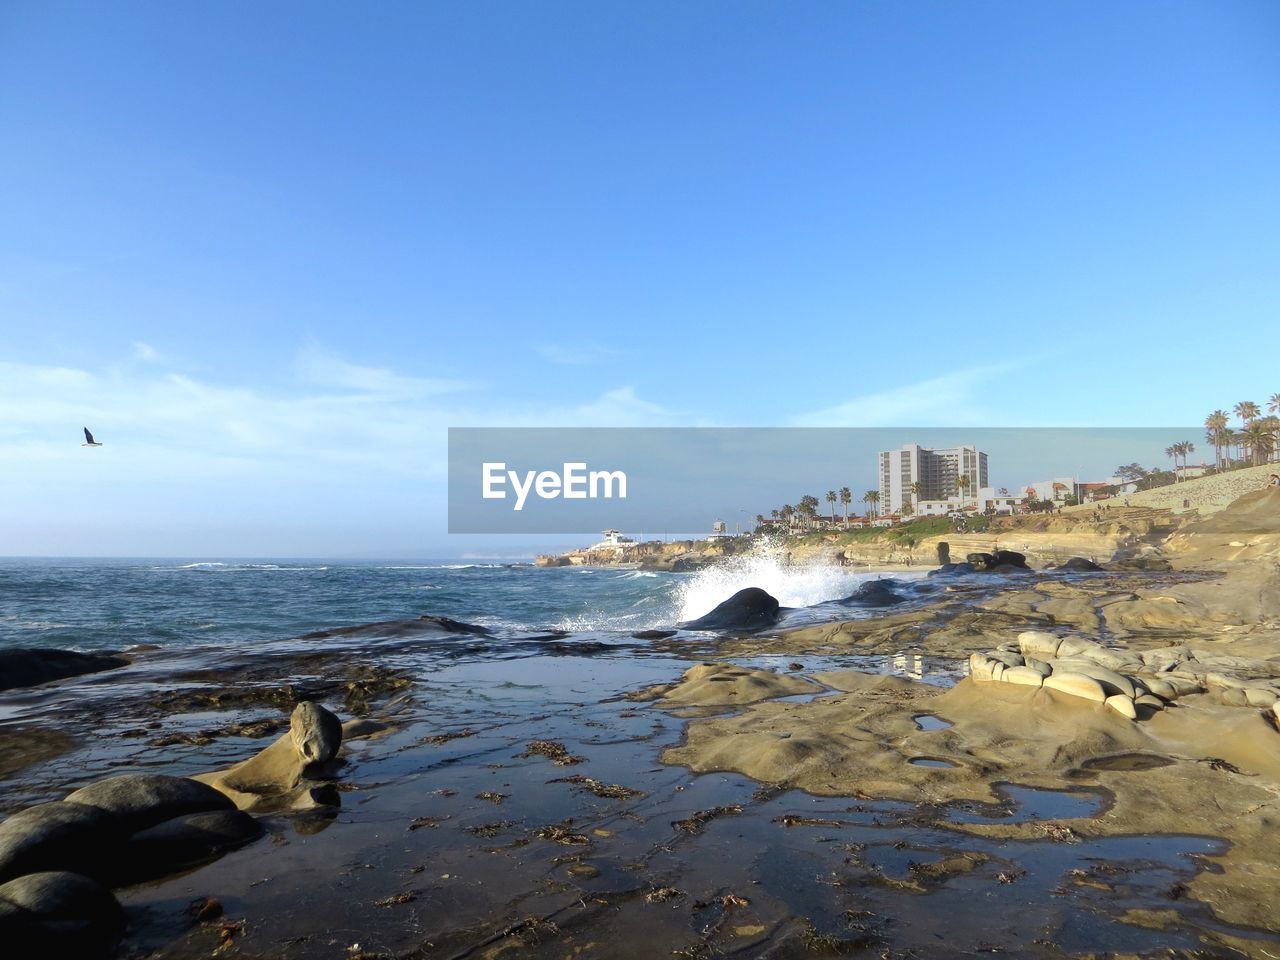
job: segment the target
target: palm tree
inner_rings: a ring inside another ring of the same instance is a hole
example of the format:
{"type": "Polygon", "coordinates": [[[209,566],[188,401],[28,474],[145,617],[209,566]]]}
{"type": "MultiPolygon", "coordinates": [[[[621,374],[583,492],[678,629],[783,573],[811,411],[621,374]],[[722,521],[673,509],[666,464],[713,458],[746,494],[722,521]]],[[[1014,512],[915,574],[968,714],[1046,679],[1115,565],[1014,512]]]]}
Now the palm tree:
{"type": "Polygon", "coordinates": [[[780,512],[782,518],[789,530],[792,526],[792,521],[795,514],[795,508],[790,504],[784,504],[780,512]]]}
{"type": "Polygon", "coordinates": [[[864,495],[862,499],[868,506],[869,510],[869,514],[873,519],[878,513],[878,504],[880,500],[880,493],[876,490],[869,490],[864,495]]]}
{"type": "Polygon", "coordinates": [[[1225,411],[1217,409],[1205,419],[1206,438],[1215,448],[1215,466],[1218,470],[1222,468],[1224,437],[1229,425],[1229,418],[1225,411]]]}
{"type": "Polygon", "coordinates": [[[1271,450],[1272,458],[1280,447],[1280,416],[1274,414],[1260,419],[1258,422],[1264,424],[1270,432],[1272,436],[1271,450]]]}
{"type": "Polygon", "coordinates": [[[826,500],[830,506],[832,524],[834,525],[836,520],[835,511],[835,505],[837,501],[837,494],[835,490],[828,490],[825,496],[826,500]]]}
{"type": "Polygon", "coordinates": [[[813,519],[816,518],[819,502],[817,498],[811,495],[803,495],[799,502],[799,511],[804,521],[806,529],[811,529],[813,519]]]}
{"type": "Polygon", "coordinates": [[[1177,479],[1177,459],[1179,452],[1177,445],[1176,444],[1165,448],[1164,454],[1172,460],[1175,476],[1175,483],[1177,479]]]}
{"type": "Polygon", "coordinates": [[[1243,431],[1245,442],[1251,453],[1253,465],[1258,466],[1268,461],[1275,448],[1275,441],[1270,424],[1262,420],[1254,420],[1243,431]]]}
{"type": "Polygon", "coordinates": [[[1228,462],[1239,459],[1241,455],[1240,451],[1241,439],[1240,433],[1228,427],[1223,430],[1222,435],[1222,441],[1227,453],[1227,458],[1228,462]]]}
{"type": "MultiPolygon", "coordinates": [[[[923,484],[919,481],[915,481],[910,484],[909,488],[912,495],[911,500],[913,502],[918,502],[921,493],[923,489],[923,484]]],[[[906,506],[904,502],[904,511],[905,513],[906,506]]]]}
{"type": "Polygon", "coordinates": [[[968,489],[971,483],[970,477],[966,474],[957,477],[957,485],[959,489],[961,502],[961,506],[963,506],[968,489]]]}
{"type": "Polygon", "coordinates": [[[844,520],[844,526],[848,528],[848,512],[849,506],[852,502],[852,493],[850,487],[844,486],[839,490],[839,497],[843,512],[844,520]]]}
{"type": "Polygon", "coordinates": [[[1259,416],[1260,410],[1258,405],[1251,401],[1241,401],[1234,406],[1233,411],[1240,419],[1243,427],[1247,428],[1251,422],[1259,416]]]}
{"type": "Polygon", "coordinates": [[[778,521],[780,519],[780,515],[781,511],[778,509],[772,509],[771,512],[771,516],[774,521],[778,521]]]}

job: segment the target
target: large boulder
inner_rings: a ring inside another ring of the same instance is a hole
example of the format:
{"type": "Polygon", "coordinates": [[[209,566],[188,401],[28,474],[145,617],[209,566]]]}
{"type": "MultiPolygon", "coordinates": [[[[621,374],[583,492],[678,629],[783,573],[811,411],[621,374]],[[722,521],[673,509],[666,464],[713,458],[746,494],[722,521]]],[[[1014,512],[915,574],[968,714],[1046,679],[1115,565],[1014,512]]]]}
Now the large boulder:
{"type": "Polygon", "coordinates": [[[122,832],[116,819],[109,813],[96,807],[76,803],[54,802],[37,805],[15,813],[0,824],[0,883],[31,873],[50,871],[69,871],[97,876],[104,865],[118,852],[122,832]]]}
{"type": "Polygon", "coordinates": [[[104,653],[81,653],[67,650],[35,648],[15,648],[0,651],[0,691],[33,686],[74,676],[126,666],[130,661],[122,656],[104,653]]]}
{"type": "Polygon", "coordinates": [[[135,834],[129,839],[123,860],[128,876],[119,878],[133,881],[161,876],[215,859],[225,853],[254,841],[262,835],[262,829],[256,818],[237,810],[190,814],[170,820],[135,834]]]}
{"type": "Polygon", "coordinates": [[[1028,569],[1025,555],[1019,552],[1001,549],[995,551],[993,555],[994,562],[992,566],[997,567],[1008,566],[1020,569],[1028,569]]]}
{"type": "Polygon", "coordinates": [[[123,910],[108,890],[90,878],[70,872],[39,872],[23,876],[0,886],[0,935],[7,955],[18,957],[35,956],[75,958],[81,960],[111,956],[118,944],[126,923],[123,910]]]}
{"type": "Polygon", "coordinates": [[[1094,572],[1101,571],[1103,568],[1093,561],[1083,557],[1072,557],[1060,565],[1057,569],[1061,571],[1070,572],[1094,572]]]}
{"type": "Polygon", "coordinates": [[[225,796],[207,785],[190,778],[150,774],[128,774],[99,781],[74,792],[64,799],[70,802],[96,807],[113,815],[126,833],[133,833],[186,814],[234,809],[234,804],[225,796]]]}
{"type": "Polygon", "coordinates": [[[692,630],[751,630],[763,628],[776,622],[779,612],[779,602],[762,588],[750,587],[739,591],[700,618],[679,624],[680,628],[692,630]]]}
{"type": "Polygon", "coordinates": [[[893,580],[871,580],[860,584],[853,594],[839,601],[841,604],[874,607],[882,607],[905,602],[906,598],[895,592],[893,588],[898,586],[898,582],[893,580]]]}
{"type": "Polygon", "coordinates": [[[980,572],[1007,573],[1024,571],[1028,569],[1025,555],[1014,551],[998,549],[992,552],[979,552],[969,553],[966,557],[967,563],[975,570],[980,572]]]}

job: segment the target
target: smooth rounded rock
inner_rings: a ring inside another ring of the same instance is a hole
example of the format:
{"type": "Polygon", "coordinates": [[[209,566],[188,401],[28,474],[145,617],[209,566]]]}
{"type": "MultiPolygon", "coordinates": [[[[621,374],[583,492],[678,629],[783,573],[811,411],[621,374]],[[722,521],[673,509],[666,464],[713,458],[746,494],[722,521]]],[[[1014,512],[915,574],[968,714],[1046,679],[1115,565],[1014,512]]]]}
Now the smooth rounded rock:
{"type": "Polygon", "coordinates": [[[1221,701],[1224,705],[1241,707],[1248,706],[1248,702],[1244,690],[1239,688],[1226,688],[1221,695],[1221,701]]]}
{"type": "Polygon", "coordinates": [[[1134,701],[1135,705],[1147,707],[1158,710],[1164,709],[1166,703],[1160,697],[1148,694],[1137,697],[1134,701]]]}
{"type": "Polygon", "coordinates": [[[1026,666],[1013,666],[1005,669],[1002,681],[1023,685],[1038,687],[1042,685],[1044,678],[1038,671],[1026,666]]]}
{"type": "Polygon", "coordinates": [[[1176,697],[1180,697],[1203,693],[1205,688],[1197,678],[1177,673],[1167,673],[1163,678],[1174,687],[1176,697]]]}
{"type": "Polygon", "coordinates": [[[295,707],[290,719],[290,735],[297,750],[305,762],[325,762],[335,757],[341,746],[343,733],[342,724],[334,714],[314,702],[304,700],[295,707]]]}
{"type": "Polygon", "coordinates": [[[1174,700],[1177,696],[1177,691],[1174,685],[1166,680],[1159,678],[1144,678],[1142,682],[1147,688],[1149,693],[1166,701],[1174,700]]]}
{"type": "Polygon", "coordinates": [[[969,663],[970,671],[970,675],[974,680],[981,681],[992,681],[992,666],[993,662],[984,654],[978,652],[970,653],[969,663]]]}
{"type": "Polygon", "coordinates": [[[111,956],[125,928],[125,915],[118,902],[106,888],[89,878],[75,873],[55,871],[29,874],[0,885],[0,899],[25,912],[15,916],[47,944],[48,956],[75,958],[79,960],[111,956]]]}
{"type": "Polygon", "coordinates": [[[1030,630],[1020,633],[1017,638],[1020,648],[1024,655],[1035,655],[1044,659],[1051,659],[1057,656],[1062,637],[1047,632],[1030,630]]]}
{"type": "Polygon", "coordinates": [[[1024,665],[1024,659],[1021,654],[996,650],[988,653],[987,656],[993,660],[1001,663],[1008,667],[1016,667],[1024,665]]]}
{"type": "Polygon", "coordinates": [[[679,624],[680,628],[692,630],[753,630],[772,625],[777,620],[779,612],[779,601],[761,588],[749,587],[741,590],[715,607],[712,611],[694,620],[679,624]]]}
{"type": "Polygon", "coordinates": [[[1135,701],[1129,697],[1121,694],[1108,696],[1105,701],[1106,706],[1131,720],[1137,720],[1137,714],[1135,706],[1135,701]]]}
{"type": "Polygon", "coordinates": [[[227,797],[210,787],[193,779],[153,774],[128,774],[99,781],[70,794],[65,800],[99,808],[115,816],[126,833],[136,832],[189,813],[234,809],[234,805],[227,797]]]}
{"type": "Polygon", "coordinates": [[[118,850],[122,835],[118,822],[112,815],[99,808],[76,803],[53,802],[30,807],[13,814],[0,824],[0,883],[31,873],[51,871],[68,871],[96,876],[100,869],[118,850]]]}
{"type": "Polygon", "coordinates": [[[1109,694],[1122,694],[1132,699],[1136,694],[1133,683],[1129,678],[1089,660],[1079,659],[1065,659],[1055,661],[1052,665],[1056,674],[1059,670],[1086,675],[1098,681],[1109,694]]]}
{"type": "Polygon", "coordinates": [[[130,878],[155,877],[176,872],[186,867],[205,862],[253,841],[262,835],[262,829],[256,818],[237,810],[190,814],[170,820],[135,834],[129,839],[125,852],[130,878]]]}
{"type": "Polygon", "coordinates": [[[1244,690],[1245,697],[1249,706],[1264,708],[1274,705],[1280,697],[1275,690],[1268,688],[1251,687],[1244,690]]]}
{"type": "Polygon", "coordinates": [[[1052,668],[1050,664],[1044,660],[1034,657],[1026,657],[1025,662],[1025,666],[1036,671],[1043,677],[1049,676],[1052,672],[1052,668]]]}
{"type": "Polygon", "coordinates": [[[1106,649],[1094,641],[1077,636],[1064,638],[1057,651],[1057,658],[1065,658],[1082,656],[1092,658],[1092,654],[1105,651],[1106,649]]]}
{"type": "Polygon", "coordinates": [[[1060,692],[1072,696],[1101,703],[1106,701],[1107,695],[1102,686],[1097,680],[1079,673],[1067,672],[1060,672],[1056,670],[1051,676],[1043,680],[1043,688],[1060,692]]]}

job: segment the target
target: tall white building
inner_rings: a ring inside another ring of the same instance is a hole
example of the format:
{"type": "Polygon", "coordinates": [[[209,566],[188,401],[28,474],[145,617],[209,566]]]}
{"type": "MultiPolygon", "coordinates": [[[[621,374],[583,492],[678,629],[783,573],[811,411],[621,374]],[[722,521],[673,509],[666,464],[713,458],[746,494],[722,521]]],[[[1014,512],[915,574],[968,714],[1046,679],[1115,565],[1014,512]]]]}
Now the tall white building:
{"type": "Polygon", "coordinates": [[[915,503],[920,500],[941,501],[961,498],[960,476],[965,476],[969,480],[963,496],[967,499],[976,496],[979,490],[988,486],[988,471],[987,454],[970,445],[936,449],[925,448],[917,444],[906,444],[901,449],[879,452],[879,507],[882,512],[899,513],[905,501],[915,503]],[[912,492],[915,483],[921,484],[917,492],[912,492]]]}

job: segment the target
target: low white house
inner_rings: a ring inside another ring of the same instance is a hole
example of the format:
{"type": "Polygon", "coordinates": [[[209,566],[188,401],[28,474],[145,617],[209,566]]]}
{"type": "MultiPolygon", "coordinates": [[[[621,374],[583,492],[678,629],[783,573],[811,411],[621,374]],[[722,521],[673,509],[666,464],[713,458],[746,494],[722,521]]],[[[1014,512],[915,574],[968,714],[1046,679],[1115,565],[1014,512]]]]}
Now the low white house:
{"type": "Polygon", "coordinates": [[[600,550],[612,548],[616,550],[624,548],[635,543],[634,539],[624,536],[619,530],[613,529],[607,529],[602,531],[604,539],[599,543],[588,549],[596,550],[600,550]]]}

